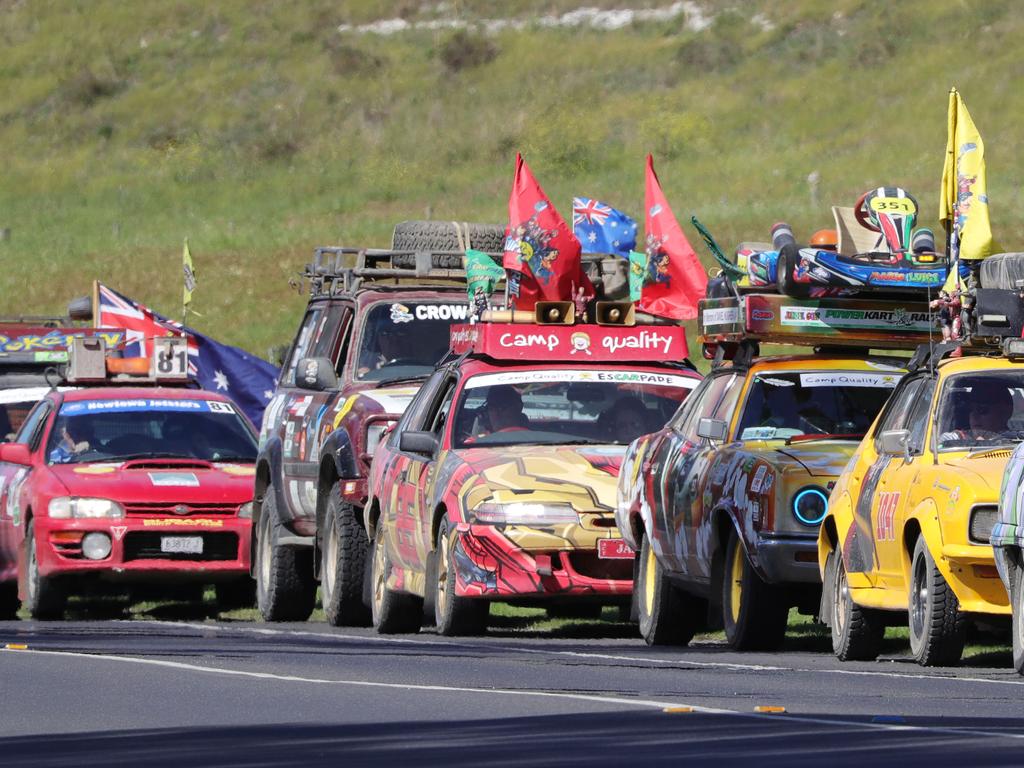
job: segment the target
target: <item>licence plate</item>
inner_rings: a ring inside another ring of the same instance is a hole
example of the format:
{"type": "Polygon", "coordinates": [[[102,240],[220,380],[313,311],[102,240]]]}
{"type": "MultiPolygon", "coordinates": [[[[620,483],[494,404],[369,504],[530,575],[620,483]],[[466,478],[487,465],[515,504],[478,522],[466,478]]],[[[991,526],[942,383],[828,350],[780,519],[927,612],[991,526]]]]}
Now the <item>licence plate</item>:
{"type": "Polygon", "coordinates": [[[161,539],[161,552],[166,553],[174,553],[201,554],[203,551],[203,539],[199,536],[190,537],[182,536],[163,536],[161,539]]]}
{"type": "Polygon", "coordinates": [[[632,559],[634,556],[634,552],[623,539],[600,539],[598,542],[597,553],[599,558],[606,559],[632,559]]]}

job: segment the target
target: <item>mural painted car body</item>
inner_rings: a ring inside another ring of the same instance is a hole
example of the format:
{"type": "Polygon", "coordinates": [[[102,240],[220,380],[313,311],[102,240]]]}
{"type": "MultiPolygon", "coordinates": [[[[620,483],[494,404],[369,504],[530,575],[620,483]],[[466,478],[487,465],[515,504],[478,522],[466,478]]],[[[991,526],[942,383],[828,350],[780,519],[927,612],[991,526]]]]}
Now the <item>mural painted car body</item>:
{"type": "Polygon", "coordinates": [[[651,644],[688,642],[707,616],[714,625],[721,616],[729,643],[738,648],[769,648],[782,642],[790,605],[812,613],[819,595],[815,537],[829,491],[873,417],[903,372],[889,360],[852,359],[823,355],[760,359],[747,364],[716,367],[665,428],[630,444],[619,479],[616,521],[628,544],[639,553],[636,593],[642,635],[651,644]]]}
{"type": "Polygon", "coordinates": [[[824,582],[821,618],[831,626],[834,650],[842,660],[875,658],[886,624],[908,620],[912,653],[921,665],[958,663],[963,649],[966,626],[971,615],[1007,616],[1011,607],[996,568],[989,534],[1001,541],[1008,528],[993,532],[1001,480],[1014,445],[1024,437],[1024,365],[1002,358],[976,356],[942,360],[933,370],[916,370],[902,382],[836,483],[819,537],[819,565],[824,582]],[[1000,418],[999,429],[988,429],[1000,418]]]}
{"type": "Polygon", "coordinates": [[[67,594],[82,590],[93,579],[130,583],[143,582],[217,584],[221,595],[250,600],[249,545],[256,437],[252,426],[227,399],[214,393],[186,389],[102,387],[50,393],[30,412],[14,442],[0,446],[0,580],[7,591],[6,612],[12,614],[18,603],[10,598],[16,582],[18,596],[33,617],[61,616],[67,594]]]}
{"type": "MultiPolygon", "coordinates": [[[[425,597],[443,634],[475,633],[484,630],[490,600],[544,601],[548,604],[584,598],[597,602],[628,602],[632,587],[633,553],[623,543],[613,520],[616,480],[626,439],[655,428],[670,416],[700,379],[694,371],[677,366],[607,361],[613,352],[592,362],[582,362],[563,344],[563,352],[552,351],[549,362],[470,359],[444,367],[425,383],[403,418],[378,451],[371,470],[368,533],[374,544],[374,615],[379,631],[415,630],[420,625],[425,597]],[[492,400],[510,392],[514,388],[521,411],[514,424],[499,430],[492,400]],[[636,420],[623,427],[620,412],[640,404],[636,420]]],[[[557,333],[580,335],[580,326],[557,332],[511,326],[508,339],[557,341],[557,333]]],[[[520,347],[509,353],[536,357],[536,352],[520,347]]],[[[672,331],[681,340],[681,327],[672,331]]]]}

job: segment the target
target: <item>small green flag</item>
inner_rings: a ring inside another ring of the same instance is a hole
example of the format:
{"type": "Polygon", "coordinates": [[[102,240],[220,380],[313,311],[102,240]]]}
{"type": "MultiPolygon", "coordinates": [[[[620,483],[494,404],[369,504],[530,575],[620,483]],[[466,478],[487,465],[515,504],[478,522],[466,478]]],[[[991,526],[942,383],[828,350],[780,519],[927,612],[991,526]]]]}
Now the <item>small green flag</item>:
{"type": "Polygon", "coordinates": [[[647,254],[641,252],[631,251],[629,255],[629,283],[630,297],[631,301],[636,302],[640,300],[647,264],[647,254]]]}
{"type": "Polygon", "coordinates": [[[197,284],[197,277],[194,268],[190,252],[187,237],[184,242],[183,255],[183,275],[184,279],[183,288],[183,306],[187,308],[191,301],[192,294],[197,284]]]}
{"type": "Polygon", "coordinates": [[[489,299],[495,288],[496,283],[505,277],[505,269],[494,262],[491,256],[481,251],[470,249],[465,252],[464,262],[467,284],[467,294],[471,305],[479,294],[489,299]]]}

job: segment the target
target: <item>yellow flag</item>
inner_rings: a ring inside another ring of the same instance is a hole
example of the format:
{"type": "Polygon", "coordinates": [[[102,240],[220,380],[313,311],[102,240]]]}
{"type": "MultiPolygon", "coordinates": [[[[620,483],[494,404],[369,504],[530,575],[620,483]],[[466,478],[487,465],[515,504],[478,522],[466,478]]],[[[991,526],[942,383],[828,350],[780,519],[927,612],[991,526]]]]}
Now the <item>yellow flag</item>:
{"type": "Polygon", "coordinates": [[[958,92],[953,88],[949,96],[947,143],[940,198],[939,217],[952,233],[954,244],[959,243],[958,256],[966,260],[983,259],[995,251],[990,224],[983,142],[977,129],[958,92]]]}
{"type": "Polygon", "coordinates": [[[183,254],[183,275],[184,279],[183,290],[183,306],[186,307],[190,304],[193,291],[197,284],[197,278],[194,269],[187,238],[184,243],[183,254]]]}

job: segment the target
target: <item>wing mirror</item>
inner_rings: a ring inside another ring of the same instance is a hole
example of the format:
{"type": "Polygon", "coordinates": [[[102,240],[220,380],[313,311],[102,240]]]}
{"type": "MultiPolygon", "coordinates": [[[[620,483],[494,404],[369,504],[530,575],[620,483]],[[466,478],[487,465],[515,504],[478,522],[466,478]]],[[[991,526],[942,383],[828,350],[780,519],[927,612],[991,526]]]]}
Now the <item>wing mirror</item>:
{"type": "Polygon", "coordinates": [[[5,443],[0,445],[0,462],[4,462],[18,465],[27,466],[31,464],[30,452],[27,445],[20,443],[5,443]]]}
{"type": "Polygon", "coordinates": [[[910,451],[909,442],[910,434],[909,430],[902,429],[898,430],[891,430],[882,432],[879,436],[879,452],[886,455],[897,456],[901,456],[909,461],[910,455],[910,451]]]}
{"type": "Polygon", "coordinates": [[[727,425],[726,420],[706,418],[699,418],[697,432],[699,437],[721,442],[726,439],[727,431],[727,425]]]}
{"type": "Polygon", "coordinates": [[[316,391],[323,391],[338,388],[338,379],[332,363],[329,359],[321,357],[301,358],[295,370],[295,378],[296,386],[305,389],[316,391]]]}
{"type": "Polygon", "coordinates": [[[439,445],[439,439],[435,434],[425,431],[406,431],[401,434],[399,442],[399,450],[405,452],[433,456],[439,445]]]}

